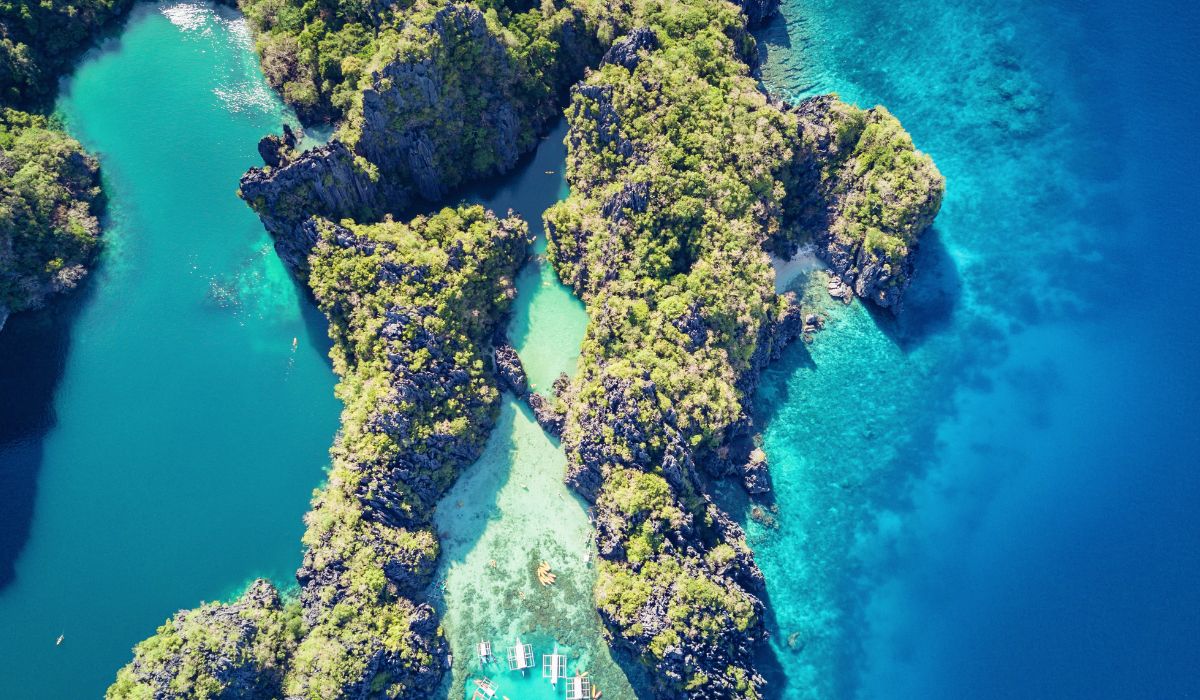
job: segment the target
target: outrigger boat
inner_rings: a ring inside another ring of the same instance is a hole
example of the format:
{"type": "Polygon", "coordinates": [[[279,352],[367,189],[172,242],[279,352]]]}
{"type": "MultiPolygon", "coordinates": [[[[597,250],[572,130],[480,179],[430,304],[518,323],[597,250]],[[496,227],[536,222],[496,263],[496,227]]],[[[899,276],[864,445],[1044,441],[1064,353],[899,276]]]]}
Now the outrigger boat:
{"type": "Polygon", "coordinates": [[[526,670],[532,667],[534,662],[532,648],[531,644],[522,644],[518,637],[515,644],[508,652],[508,662],[509,670],[519,670],[524,674],[526,670]]]}
{"type": "Polygon", "coordinates": [[[566,689],[566,700],[592,700],[593,696],[590,679],[582,674],[569,679],[566,689]]]}
{"type": "Polygon", "coordinates": [[[557,651],[556,645],[552,654],[547,655],[543,655],[543,663],[542,672],[543,678],[548,678],[552,685],[556,685],[558,680],[566,677],[566,657],[557,651]]]}

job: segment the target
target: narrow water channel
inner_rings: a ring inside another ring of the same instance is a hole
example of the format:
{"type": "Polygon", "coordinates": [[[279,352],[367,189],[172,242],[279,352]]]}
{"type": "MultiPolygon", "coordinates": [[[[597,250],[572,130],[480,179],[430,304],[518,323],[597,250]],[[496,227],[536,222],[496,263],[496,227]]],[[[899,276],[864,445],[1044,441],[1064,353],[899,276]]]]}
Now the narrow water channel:
{"type": "MultiPolygon", "coordinates": [[[[606,699],[634,698],[628,679],[611,658],[592,601],[595,562],[586,508],[563,483],[566,459],[556,440],[543,433],[524,404],[506,393],[499,421],[481,459],[463,474],[438,507],[436,521],[443,547],[439,580],[443,587],[441,613],[454,658],[449,698],[472,697],[476,678],[493,680],[500,696],[525,700],[562,698],[564,681],[554,686],[543,678],[543,656],[556,651],[566,656],[570,673],[587,672],[606,699]],[[507,652],[519,641],[533,646],[534,667],[524,675],[508,670],[507,652]],[[541,586],[535,572],[544,561],[557,576],[553,585],[541,586]],[[481,663],[476,644],[485,640],[492,643],[495,663],[481,663]]],[[[545,138],[530,162],[499,185],[481,189],[467,198],[503,213],[510,208],[524,216],[535,235],[534,257],[518,278],[518,298],[507,332],[526,370],[531,387],[545,395],[559,373],[574,373],[588,319],[583,304],[563,285],[545,260],[545,239],[541,227],[541,212],[568,194],[563,172],[565,163],[564,124],[545,138]]]]}
{"type": "Polygon", "coordinates": [[[121,37],[86,59],[65,87],[58,106],[72,133],[101,158],[111,203],[104,250],[87,288],[42,312],[16,315],[0,335],[0,677],[6,700],[100,697],[134,646],[177,609],[235,594],[251,577],[265,575],[287,585],[299,561],[303,514],[321,473],[340,413],[326,356],[325,324],[282,268],[259,221],[235,195],[239,173],[257,162],[256,141],[288,116],[261,76],[245,24],[236,14],[199,3],[169,3],[138,7],[121,37]]]}

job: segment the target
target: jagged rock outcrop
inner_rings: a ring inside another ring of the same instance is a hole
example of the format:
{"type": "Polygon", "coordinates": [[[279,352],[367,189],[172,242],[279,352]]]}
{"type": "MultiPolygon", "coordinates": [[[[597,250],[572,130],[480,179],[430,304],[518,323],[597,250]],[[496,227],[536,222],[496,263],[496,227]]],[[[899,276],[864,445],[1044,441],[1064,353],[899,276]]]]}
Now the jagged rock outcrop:
{"type": "Polygon", "coordinates": [[[742,468],[743,482],[747,492],[752,495],[764,495],[770,493],[772,489],[772,485],[769,472],[766,453],[760,448],[755,448],[751,453],[742,468]]]}
{"type": "Polygon", "coordinates": [[[783,254],[789,255],[801,240],[813,240],[821,257],[856,295],[881,307],[899,308],[912,275],[914,254],[921,234],[931,225],[940,208],[946,182],[929,157],[915,149],[910,136],[883,106],[864,111],[827,94],[805,100],[790,109],[797,119],[788,207],[792,220],[783,240],[783,254]]]}
{"type": "Polygon", "coordinates": [[[565,421],[565,412],[561,402],[549,399],[535,392],[526,393],[525,399],[530,408],[537,423],[549,434],[561,439],[565,421]]]}
{"type": "Polygon", "coordinates": [[[602,63],[609,63],[619,65],[631,71],[635,69],[643,54],[659,47],[659,42],[653,30],[645,27],[641,27],[633,30],[628,34],[615,42],[603,56],[602,63]]]}
{"type": "Polygon", "coordinates": [[[241,178],[239,194],[256,212],[274,238],[276,250],[285,263],[302,274],[308,269],[307,255],[315,241],[312,231],[301,231],[303,225],[313,216],[337,221],[348,218],[365,221],[379,220],[387,213],[407,206],[410,200],[408,189],[380,182],[367,163],[358,159],[344,143],[336,139],[325,145],[312,149],[277,167],[253,168],[241,178]]]}
{"type": "Polygon", "coordinates": [[[519,398],[525,396],[528,391],[528,381],[522,363],[515,349],[505,342],[496,344],[493,349],[493,358],[498,376],[503,387],[510,391],[519,398]]]}
{"type": "Polygon", "coordinates": [[[296,648],[299,609],[297,605],[284,606],[276,589],[267,581],[260,579],[255,581],[236,602],[228,604],[208,604],[194,610],[180,611],[160,628],[157,634],[136,647],[133,661],[122,669],[107,694],[109,700],[143,698],[159,700],[188,700],[199,697],[256,700],[276,700],[281,697],[286,663],[296,648]]]}
{"type": "Polygon", "coordinates": [[[283,166],[292,159],[292,154],[297,144],[297,138],[289,125],[285,123],[282,128],[284,132],[282,136],[272,134],[262,138],[258,145],[258,152],[266,165],[274,168],[283,166]]]}

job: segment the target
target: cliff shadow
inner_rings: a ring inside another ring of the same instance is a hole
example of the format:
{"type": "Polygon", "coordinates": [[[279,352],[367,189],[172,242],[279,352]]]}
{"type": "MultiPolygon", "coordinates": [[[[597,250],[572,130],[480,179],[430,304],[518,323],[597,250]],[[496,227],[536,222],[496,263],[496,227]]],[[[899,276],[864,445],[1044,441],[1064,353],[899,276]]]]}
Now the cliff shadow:
{"type": "MultiPolygon", "coordinates": [[[[791,387],[787,380],[800,369],[816,370],[817,366],[807,345],[803,340],[798,339],[785,348],[779,359],[771,363],[761,374],[757,388],[751,396],[748,411],[754,422],[755,431],[760,432],[775,419],[780,408],[789,404],[791,387]]],[[[818,333],[829,333],[828,329],[818,333]]]]}
{"type": "Polygon", "coordinates": [[[769,594],[765,587],[759,596],[764,604],[764,625],[769,637],[758,645],[754,657],[755,666],[766,681],[761,697],[768,700],[781,700],[785,697],[784,690],[787,685],[787,673],[780,658],[777,645],[771,644],[771,639],[781,639],[782,633],[775,614],[775,606],[771,603],[769,594]]]}
{"type": "Polygon", "coordinates": [[[777,50],[789,55],[792,51],[792,44],[789,33],[788,23],[782,12],[777,12],[764,22],[752,28],[751,32],[756,41],[756,48],[759,66],[766,65],[771,51],[777,50]]]}
{"type": "Polygon", "coordinates": [[[16,564],[29,538],[34,515],[39,475],[43,465],[45,440],[56,424],[55,397],[63,376],[71,343],[71,328],[90,291],[90,285],[86,283],[81,288],[39,310],[13,314],[0,334],[0,394],[5,400],[0,403],[0,514],[4,515],[0,535],[0,592],[5,589],[16,579],[16,564]]]}
{"type": "Polygon", "coordinates": [[[311,346],[318,351],[331,371],[333,367],[330,354],[333,344],[329,336],[329,324],[328,320],[318,307],[315,298],[307,284],[297,279],[295,275],[289,272],[289,278],[296,288],[297,292],[296,299],[299,312],[307,331],[308,340],[311,346]]]}
{"type": "Polygon", "coordinates": [[[886,309],[880,309],[869,303],[865,305],[877,325],[905,354],[915,350],[935,334],[950,327],[961,301],[963,282],[956,264],[943,243],[939,230],[935,226],[925,233],[916,254],[912,281],[905,295],[903,305],[898,314],[886,309]]]}

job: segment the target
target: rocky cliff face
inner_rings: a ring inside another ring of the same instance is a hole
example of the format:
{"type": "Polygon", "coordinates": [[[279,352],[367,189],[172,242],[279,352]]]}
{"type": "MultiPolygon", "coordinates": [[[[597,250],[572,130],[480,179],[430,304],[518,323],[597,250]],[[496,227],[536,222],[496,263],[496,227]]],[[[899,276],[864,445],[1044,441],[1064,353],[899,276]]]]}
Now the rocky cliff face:
{"type": "Polygon", "coordinates": [[[518,94],[522,87],[519,69],[502,38],[490,30],[480,10],[471,5],[448,5],[439,10],[414,33],[424,33],[430,48],[420,51],[401,47],[372,74],[370,86],[361,93],[361,109],[351,113],[350,120],[359,132],[355,151],[377,166],[382,179],[406,183],[421,199],[437,201],[464,180],[504,173],[514,166],[520,154],[529,150],[551,116],[552,103],[528,102],[518,94]]]}
{"type": "Polygon", "coordinates": [[[573,80],[602,49],[577,13],[562,11],[547,20],[550,35],[556,40],[559,59],[536,77],[519,61],[509,43],[473,4],[449,4],[413,12],[396,35],[383,38],[368,81],[335,139],[326,146],[295,155],[272,141],[265,152],[267,167],[251,169],[241,180],[240,194],[255,210],[278,242],[281,255],[295,267],[303,267],[304,236],[297,230],[310,215],[339,220],[376,221],[388,214],[403,215],[414,203],[441,201],[455,186],[512,170],[521,155],[531,150],[554,116],[561,82],[573,80]]]}
{"type": "Polygon", "coordinates": [[[753,27],[761,24],[777,14],[779,6],[779,0],[737,0],[733,3],[738,6],[746,16],[748,26],[753,27]]]}
{"type": "Polygon", "coordinates": [[[351,219],[366,221],[378,220],[386,213],[408,206],[412,192],[402,186],[380,182],[368,163],[357,158],[345,144],[335,139],[328,144],[308,151],[294,158],[290,154],[276,155],[278,166],[252,169],[241,178],[239,194],[259,215],[265,226],[273,235],[277,253],[293,269],[304,275],[308,267],[308,255],[316,241],[313,229],[304,230],[304,224],[313,216],[334,220],[351,219]]]}
{"type": "Polygon", "coordinates": [[[819,96],[803,101],[790,109],[797,119],[788,207],[792,219],[782,238],[781,253],[787,256],[802,240],[812,240],[826,263],[860,297],[883,307],[899,308],[913,272],[913,257],[921,234],[931,225],[940,208],[946,182],[929,157],[915,150],[910,137],[896,118],[880,106],[865,111],[830,96],[819,96]]]}

